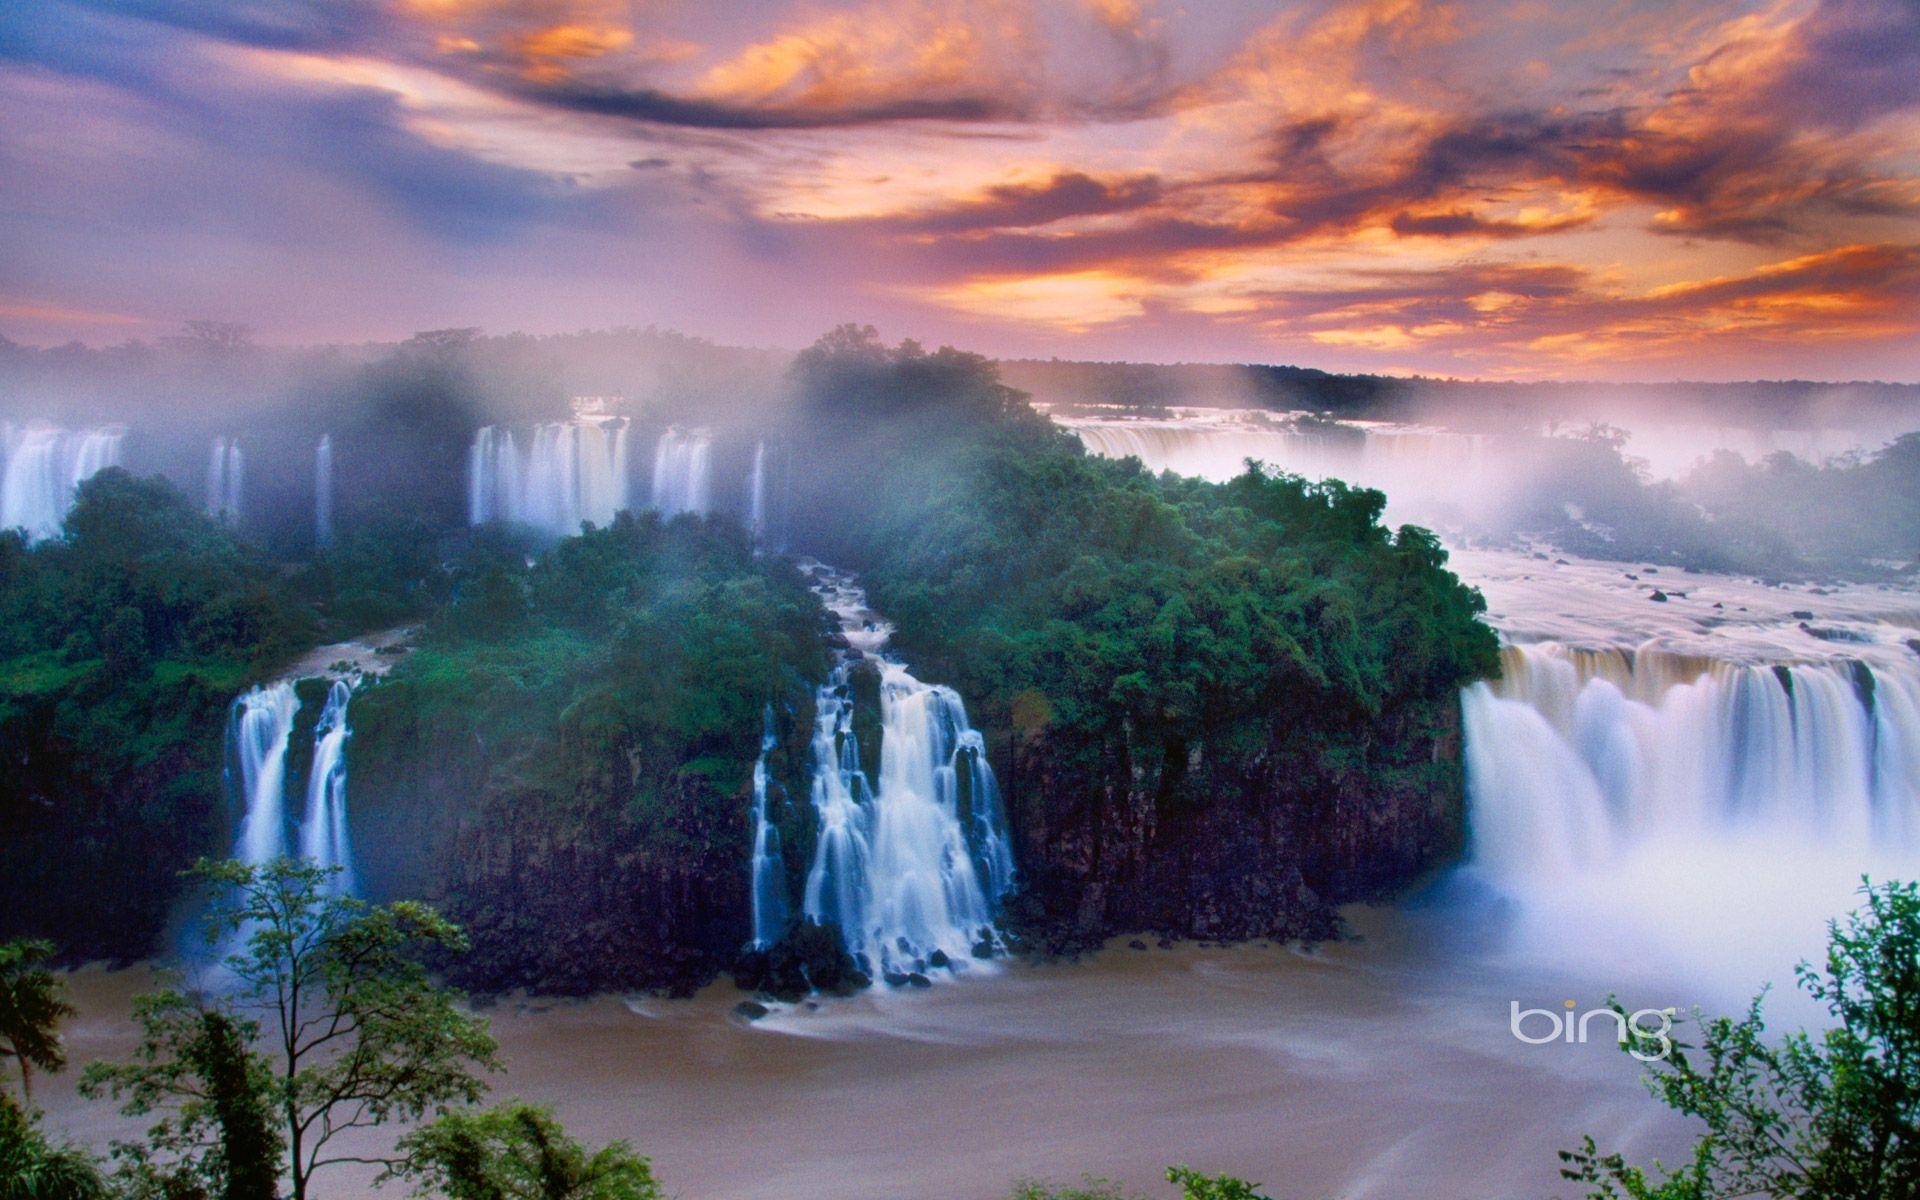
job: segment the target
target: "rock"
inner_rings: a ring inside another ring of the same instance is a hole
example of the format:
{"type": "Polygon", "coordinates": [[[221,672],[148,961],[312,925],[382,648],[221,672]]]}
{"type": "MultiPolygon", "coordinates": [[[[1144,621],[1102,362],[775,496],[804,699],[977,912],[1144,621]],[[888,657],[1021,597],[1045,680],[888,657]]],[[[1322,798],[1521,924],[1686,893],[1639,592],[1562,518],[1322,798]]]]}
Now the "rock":
{"type": "Polygon", "coordinates": [[[883,982],[890,987],[901,987],[907,985],[909,977],[906,973],[891,971],[885,971],[882,975],[883,982]]]}
{"type": "Polygon", "coordinates": [[[931,968],[947,968],[952,964],[948,955],[943,950],[935,949],[929,957],[928,963],[931,968]]]}
{"type": "Polygon", "coordinates": [[[1652,566],[1647,566],[1643,568],[1645,573],[1652,574],[1659,574],[1659,568],[1652,566]]]}
{"type": "Polygon", "coordinates": [[[1663,603],[1668,601],[1668,597],[1666,593],[1656,588],[1649,594],[1649,599],[1654,602],[1659,602],[1663,603]]]}
{"type": "Polygon", "coordinates": [[[994,947],[991,941],[983,939],[974,944],[971,952],[973,957],[977,959],[991,959],[994,955],[994,947]]]}
{"type": "Polygon", "coordinates": [[[926,975],[919,972],[912,972],[907,975],[906,980],[909,985],[916,988],[930,988],[932,985],[931,981],[926,975]]]}
{"type": "Polygon", "coordinates": [[[1137,951],[1144,951],[1148,949],[1147,944],[1143,941],[1137,938],[1129,941],[1127,945],[1129,949],[1137,951]]]}
{"type": "Polygon", "coordinates": [[[1561,558],[1557,558],[1553,560],[1555,565],[1571,565],[1568,560],[1561,558]]]}
{"type": "Polygon", "coordinates": [[[1623,572],[1625,578],[1631,581],[1638,581],[1640,577],[1636,574],[1623,572]]]}
{"type": "Polygon", "coordinates": [[[1173,949],[1174,943],[1170,938],[1162,937],[1157,940],[1156,944],[1159,949],[1166,950],[1173,949]]]}
{"type": "Polygon", "coordinates": [[[732,1011],[734,1015],[748,1022],[756,1021],[769,1015],[771,1011],[767,1006],[753,1000],[743,1000],[734,1006],[732,1011]]]}
{"type": "Polygon", "coordinates": [[[1809,621],[1813,619],[1815,615],[1812,611],[1806,610],[1795,610],[1789,613],[1790,618],[1800,621],[1809,621]]]}
{"type": "Polygon", "coordinates": [[[1724,609],[1724,604],[1721,602],[1716,602],[1711,606],[1715,609],[1724,609]]]}
{"type": "Polygon", "coordinates": [[[1920,637],[1906,640],[1906,646],[1913,652],[1920,656],[1920,637]]]}

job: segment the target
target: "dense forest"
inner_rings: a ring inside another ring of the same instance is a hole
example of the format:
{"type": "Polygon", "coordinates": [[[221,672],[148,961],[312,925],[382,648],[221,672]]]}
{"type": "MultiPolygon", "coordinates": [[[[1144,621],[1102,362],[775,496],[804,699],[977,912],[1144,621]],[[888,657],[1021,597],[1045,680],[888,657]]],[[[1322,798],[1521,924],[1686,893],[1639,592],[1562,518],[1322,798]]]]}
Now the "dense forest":
{"type": "MultiPolygon", "coordinates": [[[[0,602],[8,612],[0,729],[13,769],[0,786],[10,889],[5,933],[53,937],[71,957],[136,956],[156,949],[191,858],[230,846],[236,814],[222,751],[227,704],[315,647],[354,636],[386,646],[392,670],[364,682],[353,704],[352,810],[363,885],[377,898],[430,897],[468,928],[474,950],[449,967],[468,986],[578,992],[617,987],[688,988],[735,964],[746,939],[750,785],[764,718],[771,715],[770,796],[797,894],[816,823],[806,787],[813,690],[824,681],[833,639],[798,555],[859,572],[920,674],[956,686],[972,707],[1003,789],[1024,886],[1007,919],[1036,948],[1074,946],[1122,929],[1214,937],[1325,937],[1337,902],[1398,888],[1457,854],[1463,831],[1456,690],[1495,668],[1494,639],[1430,533],[1383,528],[1379,493],[1253,472],[1218,486],[1088,456],[974,354],[881,343],[871,330],[845,327],[797,358],[776,391],[702,410],[698,386],[658,419],[732,420],[780,446],[784,555],[760,551],[735,515],[626,514],[568,537],[464,520],[464,453],[478,423],[501,419],[499,367],[567,348],[439,334],[304,374],[280,362],[308,432],[330,430],[339,456],[337,537],[316,547],[298,512],[251,511],[240,523],[205,516],[168,481],[110,469],[85,483],[61,537],[0,550],[0,602]],[[62,882],[108,872],[121,884],[80,904],[62,882]]],[[[226,353],[265,369],[244,345],[168,349],[190,374],[226,353]]],[[[311,739],[321,684],[307,682],[291,745],[311,739]]],[[[630,359],[625,387],[673,391],[657,365],[641,380],[630,359]]],[[[820,931],[795,927],[796,954],[819,957],[820,931]]],[[[594,343],[658,352],[658,334],[594,343]]],[[[713,376],[740,380],[764,365],[748,360],[713,376]]],[[[598,384],[623,387],[619,369],[603,364],[598,384]]]]}

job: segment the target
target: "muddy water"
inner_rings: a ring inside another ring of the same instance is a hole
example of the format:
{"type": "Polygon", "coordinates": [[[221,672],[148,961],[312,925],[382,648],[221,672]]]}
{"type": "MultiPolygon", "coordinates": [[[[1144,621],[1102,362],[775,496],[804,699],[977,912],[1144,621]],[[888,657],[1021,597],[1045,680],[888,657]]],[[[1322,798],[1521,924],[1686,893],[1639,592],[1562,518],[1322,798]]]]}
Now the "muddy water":
{"type": "MultiPolygon", "coordinates": [[[[749,1026],[729,1015],[740,994],[724,984],[688,1001],[601,999],[580,1003],[504,1002],[486,1010],[510,1063],[495,1092],[550,1103],[589,1142],[625,1137],[650,1156],[672,1195],[718,1199],[776,1196],[841,1200],[1003,1197],[1023,1177],[1071,1183],[1087,1172],[1112,1177],[1152,1197],[1167,1194],[1160,1173],[1173,1161],[1253,1177],[1278,1196],[1487,1200],[1576,1194],[1558,1178],[1554,1153],[1587,1132],[1637,1153],[1673,1154],[1679,1133],[1640,1090],[1634,1065],[1611,1045],[1523,1045],[1509,1033],[1509,1001],[1547,1008],[1574,997],[1583,1008],[1605,997],[1609,982],[1510,974],[1458,939],[1449,913],[1359,914],[1364,939],[1308,954],[1273,946],[1131,950],[1121,945],[1076,963],[1015,964],[925,991],[877,994],[785,1011],[749,1026]]],[[[73,1060],[124,1052],[133,1037],[124,1015],[146,972],[80,972],[71,979],[83,1012],[69,1034],[73,1060]]],[[[99,1145],[130,1128],[105,1106],[77,1100],[70,1072],[39,1089],[54,1127],[99,1145]]],[[[368,1194],[367,1175],[337,1174],[320,1194],[351,1199],[368,1194]]],[[[1685,997],[1644,996],[1629,1003],[1685,1003],[1685,997]]]]}

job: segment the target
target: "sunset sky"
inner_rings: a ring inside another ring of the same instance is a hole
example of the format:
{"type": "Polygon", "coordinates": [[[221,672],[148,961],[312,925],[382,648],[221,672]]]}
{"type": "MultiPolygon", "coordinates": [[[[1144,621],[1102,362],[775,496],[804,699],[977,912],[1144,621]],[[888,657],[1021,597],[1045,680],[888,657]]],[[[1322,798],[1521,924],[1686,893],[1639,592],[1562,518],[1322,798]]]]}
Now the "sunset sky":
{"type": "Polygon", "coordinates": [[[738,344],[800,346],[838,320],[1004,355],[1267,362],[1487,377],[1920,379],[1920,0],[1796,0],[1788,3],[1363,0],[1281,3],[1030,0],[697,3],[693,0],[8,0],[0,5],[0,335],[37,344],[160,337],[189,317],[243,321],[268,341],[381,339],[451,324],[538,331],[653,323],[738,344]]]}

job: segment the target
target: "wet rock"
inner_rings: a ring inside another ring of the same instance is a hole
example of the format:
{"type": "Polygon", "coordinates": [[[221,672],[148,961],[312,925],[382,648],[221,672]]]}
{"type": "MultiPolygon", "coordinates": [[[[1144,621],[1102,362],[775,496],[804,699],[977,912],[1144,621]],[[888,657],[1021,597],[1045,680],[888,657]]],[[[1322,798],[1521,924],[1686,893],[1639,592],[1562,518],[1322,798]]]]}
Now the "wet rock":
{"type": "Polygon", "coordinates": [[[1812,611],[1806,610],[1794,610],[1789,613],[1790,618],[1800,621],[1811,621],[1815,615],[1812,611]]]}
{"type": "Polygon", "coordinates": [[[974,944],[971,952],[974,959],[991,959],[994,955],[994,947],[991,941],[983,939],[974,944]]]}
{"type": "Polygon", "coordinates": [[[1658,589],[1654,589],[1649,595],[1649,599],[1654,602],[1658,602],[1662,603],[1667,602],[1669,598],[1666,593],[1658,589]]]}
{"type": "Polygon", "coordinates": [[[744,1000],[734,1006],[731,1013],[747,1022],[757,1021],[769,1015],[771,1011],[767,1006],[756,1001],[744,1000]]]}
{"type": "Polygon", "coordinates": [[[951,963],[949,956],[943,950],[935,949],[928,959],[929,967],[938,969],[950,967],[951,963]]]}
{"type": "Polygon", "coordinates": [[[1137,951],[1146,951],[1148,948],[1145,942],[1137,938],[1130,940],[1127,944],[1129,949],[1137,951]]]}
{"type": "Polygon", "coordinates": [[[906,977],[906,982],[912,987],[925,989],[932,987],[931,980],[925,974],[918,972],[911,972],[906,977]]]}

